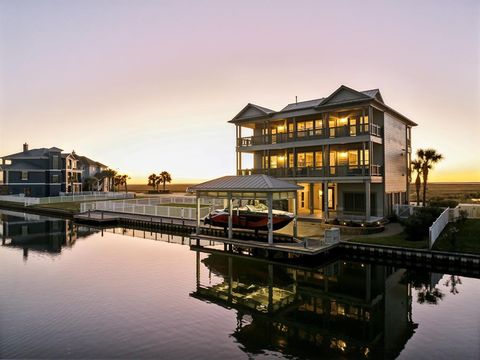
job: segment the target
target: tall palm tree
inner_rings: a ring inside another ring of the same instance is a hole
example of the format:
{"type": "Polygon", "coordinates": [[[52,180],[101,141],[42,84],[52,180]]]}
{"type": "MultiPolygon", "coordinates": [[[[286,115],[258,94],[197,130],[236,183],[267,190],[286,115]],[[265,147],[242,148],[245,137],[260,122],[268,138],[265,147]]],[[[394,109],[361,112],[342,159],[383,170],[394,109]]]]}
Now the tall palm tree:
{"type": "Polygon", "coordinates": [[[155,190],[157,185],[158,177],[155,173],[152,173],[148,178],[148,186],[152,186],[153,190],[154,192],[155,190]]]}
{"type": "Polygon", "coordinates": [[[119,184],[124,186],[125,192],[126,193],[128,193],[127,181],[129,178],[129,176],[124,174],[125,175],[120,175],[120,177],[119,184]]]}
{"type": "Polygon", "coordinates": [[[416,159],[411,162],[411,167],[410,171],[413,172],[415,171],[416,173],[415,186],[416,192],[417,206],[421,205],[420,204],[420,197],[421,181],[420,176],[422,172],[422,168],[423,164],[421,159],[416,159]]]}
{"type": "Polygon", "coordinates": [[[165,192],[166,183],[168,182],[169,184],[172,180],[171,176],[167,171],[163,171],[159,174],[160,182],[163,183],[163,192],[165,192]]]}
{"type": "Polygon", "coordinates": [[[428,180],[429,170],[433,169],[434,164],[435,164],[444,158],[442,154],[438,153],[435,149],[428,148],[428,149],[417,149],[417,155],[422,161],[423,191],[423,204],[425,207],[426,203],[427,184],[428,180]]]}
{"type": "Polygon", "coordinates": [[[115,191],[115,180],[114,180],[118,172],[112,169],[108,168],[106,170],[102,171],[104,177],[108,179],[109,189],[115,191]]]}

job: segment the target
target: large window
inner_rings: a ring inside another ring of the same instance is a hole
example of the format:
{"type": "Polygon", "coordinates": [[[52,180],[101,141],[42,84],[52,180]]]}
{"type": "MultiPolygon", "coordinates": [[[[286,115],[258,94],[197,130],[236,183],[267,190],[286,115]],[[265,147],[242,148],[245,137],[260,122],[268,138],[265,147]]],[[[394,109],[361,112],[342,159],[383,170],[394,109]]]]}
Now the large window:
{"type": "Polygon", "coordinates": [[[348,164],[350,168],[356,168],[359,166],[358,159],[358,150],[349,150],[348,153],[348,164]]]}
{"type": "Polygon", "coordinates": [[[307,152],[305,153],[297,153],[297,167],[301,168],[306,167],[313,167],[314,165],[314,153],[312,152],[307,152]]]}

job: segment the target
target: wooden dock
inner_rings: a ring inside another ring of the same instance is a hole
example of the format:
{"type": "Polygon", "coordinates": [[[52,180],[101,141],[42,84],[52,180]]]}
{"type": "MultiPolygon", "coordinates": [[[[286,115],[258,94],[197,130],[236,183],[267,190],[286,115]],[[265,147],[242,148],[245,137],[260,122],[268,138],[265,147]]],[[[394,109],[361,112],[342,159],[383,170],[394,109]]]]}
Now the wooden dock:
{"type": "Polygon", "coordinates": [[[230,248],[235,247],[245,249],[260,249],[266,251],[266,254],[271,253],[279,253],[297,255],[303,256],[307,255],[311,256],[326,253],[340,245],[338,243],[334,244],[326,244],[319,240],[313,240],[307,239],[300,242],[283,242],[268,244],[267,242],[250,240],[244,240],[235,238],[229,239],[226,237],[193,234],[189,237],[195,242],[195,248],[201,247],[202,241],[206,241],[209,243],[221,243],[230,248]]]}

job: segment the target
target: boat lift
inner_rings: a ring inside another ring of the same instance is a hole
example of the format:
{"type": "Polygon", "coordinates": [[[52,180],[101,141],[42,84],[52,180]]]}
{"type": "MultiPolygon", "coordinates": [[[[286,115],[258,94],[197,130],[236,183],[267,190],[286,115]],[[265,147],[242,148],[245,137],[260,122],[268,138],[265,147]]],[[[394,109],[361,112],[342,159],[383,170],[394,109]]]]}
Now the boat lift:
{"type": "Polygon", "coordinates": [[[196,220],[196,236],[200,235],[200,198],[211,198],[226,199],[229,214],[228,221],[228,239],[232,240],[233,228],[232,218],[233,216],[233,200],[266,200],[268,208],[268,244],[273,244],[273,201],[293,199],[293,211],[294,215],[293,224],[293,237],[297,238],[297,191],[303,189],[303,187],[289,182],[265,175],[247,175],[245,176],[226,176],[212,180],[190,187],[187,191],[195,194],[197,211],[196,220]]]}

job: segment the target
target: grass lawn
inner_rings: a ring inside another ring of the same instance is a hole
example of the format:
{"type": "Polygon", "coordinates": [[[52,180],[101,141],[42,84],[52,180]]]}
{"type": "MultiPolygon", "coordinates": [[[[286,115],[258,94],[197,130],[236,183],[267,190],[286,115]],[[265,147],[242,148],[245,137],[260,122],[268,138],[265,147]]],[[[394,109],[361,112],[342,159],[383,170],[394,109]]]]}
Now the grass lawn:
{"type": "Polygon", "coordinates": [[[367,237],[355,237],[351,239],[352,242],[356,242],[376,245],[380,245],[393,246],[405,248],[427,249],[427,240],[421,241],[410,241],[406,239],[405,233],[401,233],[395,235],[379,237],[373,237],[375,236],[367,237]]]}
{"type": "Polygon", "coordinates": [[[480,219],[467,219],[464,224],[459,225],[449,224],[442,233],[434,245],[434,250],[446,251],[465,252],[480,254],[480,219]],[[455,240],[446,236],[447,230],[455,226],[460,230],[456,234],[455,240]]]}
{"type": "Polygon", "coordinates": [[[59,203],[44,204],[34,205],[31,207],[38,208],[56,209],[68,211],[74,213],[79,212],[80,210],[80,203],[82,202],[57,202],[59,203]]]}

